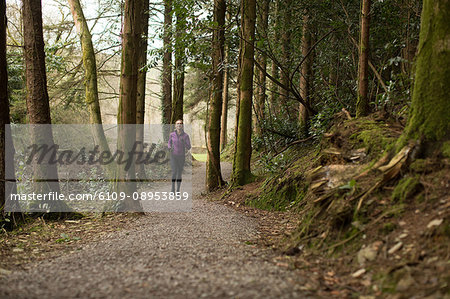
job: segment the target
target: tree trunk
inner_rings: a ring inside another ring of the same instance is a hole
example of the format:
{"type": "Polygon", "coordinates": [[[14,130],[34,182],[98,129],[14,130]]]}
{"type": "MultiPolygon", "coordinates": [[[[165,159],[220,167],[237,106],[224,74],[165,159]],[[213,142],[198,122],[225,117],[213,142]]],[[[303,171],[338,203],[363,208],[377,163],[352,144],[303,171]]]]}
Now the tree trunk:
{"type": "MultiPolygon", "coordinates": [[[[223,95],[222,110],[221,125],[220,146],[221,152],[226,147],[227,143],[227,128],[228,112],[229,90],[229,66],[228,68],[229,60],[229,48],[227,44],[225,44],[224,55],[224,72],[223,95]]],[[[226,15],[229,16],[229,13],[226,15]]]]}
{"type": "MultiPolygon", "coordinates": [[[[272,111],[272,114],[279,115],[280,111],[279,109],[279,105],[277,105],[279,94],[279,87],[276,83],[272,81],[271,88],[270,106],[272,111]]],[[[272,60],[271,69],[271,76],[277,80],[279,79],[279,71],[277,66],[275,62],[273,61],[272,60]]]]}
{"type": "MultiPolygon", "coordinates": [[[[10,131],[4,127],[10,123],[9,103],[7,87],[8,79],[7,69],[6,48],[6,31],[7,27],[6,10],[6,0],[0,0],[0,222],[2,222],[2,217],[4,214],[4,208],[5,202],[11,193],[17,193],[17,188],[15,182],[9,183],[7,186],[5,178],[15,178],[14,161],[5,159],[9,150],[8,156],[14,156],[14,148],[11,143],[9,147],[6,147],[6,139],[12,140],[10,135],[10,131]]],[[[13,214],[13,221],[12,225],[15,225],[15,218],[16,214],[13,214]]]]}
{"type": "MultiPolygon", "coordinates": [[[[309,55],[304,61],[301,67],[300,82],[300,95],[309,106],[311,106],[310,95],[310,89],[312,70],[312,55],[309,55]]],[[[309,53],[311,46],[311,35],[309,25],[309,17],[308,12],[305,12],[303,19],[302,49],[302,56],[305,57],[309,53]]],[[[308,131],[309,112],[308,111],[303,104],[299,104],[299,121],[301,129],[303,133],[307,133],[308,131]]]]}
{"type": "Polygon", "coordinates": [[[370,112],[369,100],[368,95],[368,64],[369,52],[370,14],[370,10],[371,0],[362,0],[361,24],[360,35],[360,46],[358,76],[358,97],[357,102],[356,113],[357,117],[368,115],[370,112]]]}
{"type": "MultiPolygon", "coordinates": [[[[239,29],[240,38],[239,39],[239,51],[237,65],[236,94],[237,92],[236,105],[234,135],[234,149],[233,166],[232,164],[233,169],[232,173],[235,173],[237,164],[236,165],[235,161],[237,150],[238,130],[239,126],[240,106],[241,101],[240,84],[241,79],[242,69],[243,47],[244,49],[243,42],[243,29],[241,26],[239,29]]],[[[242,19],[243,5],[244,1],[241,0],[240,3],[239,14],[242,16],[240,21],[242,25],[243,20],[242,19]]],[[[236,18],[236,23],[238,23],[238,18],[236,18]]]]}
{"type": "MultiPolygon", "coordinates": [[[[163,58],[162,87],[162,124],[167,125],[171,123],[172,107],[172,0],[164,0],[164,19],[163,40],[164,54],[163,58]]],[[[168,141],[169,133],[169,126],[164,126],[164,139],[168,141]]]]}
{"type": "Polygon", "coordinates": [[[175,47],[175,54],[174,91],[174,95],[172,108],[172,112],[171,123],[174,124],[178,120],[183,118],[183,108],[184,88],[185,54],[185,41],[183,41],[186,24],[185,7],[180,7],[175,11],[176,17],[175,47]]]}
{"type": "MultiPolygon", "coordinates": [[[[290,86],[290,77],[291,57],[290,53],[291,49],[291,36],[290,32],[291,28],[291,12],[292,0],[284,0],[283,31],[281,37],[282,58],[282,62],[283,68],[281,71],[281,83],[285,86],[290,86]]],[[[288,107],[289,99],[289,90],[284,89],[282,88],[280,93],[281,93],[280,99],[282,104],[285,109],[285,113],[289,112],[289,105],[288,107]]]]}
{"type": "MultiPolygon", "coordinates": [[[[83,57],[83,64],[85,71],[85,100],[90,112],[90,124],[98,124],[92,128],[96,144],[100,145],[101,150],[109,152],[110,151],[108,143],[106,139],[102,125],[102,120],[98,94],[97,75],[97,70],[95,54],[90,31],[79,0],[69,0],[69,3],[74,22],[81,42],[83,57]]],[[[112,174],[112,169],[107,170],[112,174]]]]}
{"type": "MultiPolygon", "coordinates": [[[[257,75],[258,79],[257,92],[255,100],[255,108],[257,116],[256,129],[256,133],[261,136],[262,132],[262,128],[261,127],[265,117],[266,88],[266,78],[265,74],[267,66],[267,59],[266,55],[260,54],[257,57],[259,65],[261,66],[264,71],[258,70],[257,75]]],[[[261,11],[258,15],[257,25],[259,34],[259,39],[264,42],[267,38],[268,26],[268,22],[269,8],[270,0],[263,0],[261,11]]]]}
{"type": "Polygon", "coordinates": [[[415,80],[412,99],[411,108],[408,124],[404,132],[402,140],[424,138],[425,142],[447,141],[447,147],[450,134],[450,102],[448,98],[448,82],[450,82],[450,45],[448,35],[450,31],[450,2],[446,0],[425,0],[423,3],[417,60],[416,65],[415,80]]]}
{"type": "Polygon", "coordinates": [[[225,0],[214,0],[214,23],[217,27],[214,29],[212,47],[212,76],[210,100],[209,118],[207,132],[207,145],[206,182],[207,190],[211,192],[224,184],[221,173],[220,164],[220,135],[223,94],[223,74],[224,52],[225,34],[224,36],[225,19],[226,5],[225,0]]]}
{"type": "MultiPolygon", "coordinates": [[[[136,139],[136,133],[135,126],[127,126],[127,124],[136,124],[136,104],[137,92],[138,70],[138,62],[139,52],[142,30],[141,17],[141,13],[143,9],[143,0],[125,0],[123,31],[121,69],[118,120],[119,128],[117,149],[126,153],[130,152],[136,139]]],[[[132,192],[136,192],[135,177],[135,165],[132,163],[131,167],[126,171],[123,165],[118,165],[116,177],[119,181],[116,184],[116,191],[123,192],[131,196],[132,192]]],[[[117,211],[137,211],[141,210],[140,203],[131,199],[121,201],[117,211]]],[[[131,156],[126,158],[132,159],[135,157],[131,156]]]]}
{"type": "Polygon", "coordinates": [[[251,181],[253,177],[250,170],[250,163],[252,147],[251,142],[252,103],[253,90],[254,44],[255,31],[256,11],[256,0],[242,0],[241,20],[242,34],[243,34],[241,43],[242,51],[242,55],[240,79],[239,90],[240,95],[239,112],[239,118],[236,145],[237,144],[234,158],[233,177],[234,184],[243,185],[251,181]]]}
{"type": "MultiPolygon", "coordinates": [[[[144,132],[145,101],[146,88],[147,58],[148,32],[149,8],[149,0],[143,0],[143,8],[141,12],[142,29],[142,33],[139,44],[138,63],[138,75],[137,88],[136,111],[136,122],[137,126],[136,137],[136,141],[138,142],[137,149],[138,152],[143,152],[144,132]]],[[[145,164],[141,163],[136,165],[136,172],[141,180],[146,178],[144,165],[145,164]]]]}
{"type": "Polygon", "coordinates": [[[0,181],[0,221],[3,214],[3,209],[5,204],[5,200],[8,195],[5,191],[6,184],[5,180],[6,176],[5,171],[5,160],[7,148],[5,146],[5,125],[10,124],[9,108],[9,104],[7,88],[8,77],[7,72],[6,47],[6,30],[7,26],[6,11],[6,4],[5,0],[0,0],[0,181]]]}
{"type": "MultiPolygon", "coordinates": [[[[271,81],[270,89],[271,87],[271,93],[269,102],[269,106],[271,111],[270,115],[279,115],[280,111],[279,110],[279,106],[277,103],[279,96],[280,91],[278,85],[273,81],[271,81]]],[[[279,10],[281,0],[274,0],[273,3],[274,16],[273,27],[273,34],[272,39],[274,43],[277,43],[279,31],[280,15],[279,17],[280,8],[279,10]]],[[[279,80],[279,72],[278,67],[272,58],[271,67],[271,75],[274,79],[279,80]]]]}
{"type": "MultiPolygon", "coordinates": [[[[41,0],[23,0],[23,26],[24,48],[26,87],[27,92],[26,97],[28,120],[30,124],[37,124],[42,125],[51,123],[49,100],[47,89],[47,83],[45,63],[45,57],[42,24],[41,0]]],[[[35,179],[42,179],[46,180],[51,179],[57,181],[46,181],[46,183],[35,184],[35,193],[61,192],[58,181],[57,166],[44,159],[43,163],[33,163],[33,175],[35,179]]],[[[54,143],[51,127],[47,126],[33,126],[32,136],[34,144],[40,145],[45,144],[52,147],[54,143]]],[[[68,211],[69,209],[65,203],[60,201],[47,201],[48,207],[50,211],[68,211]]]]}
{"type": "Polygon", "coordinates": [[[102,124],[102,121],[98,96],[97,75],[97,71],[94,47],[93,47],[91,35],[79,0],[69,0],[72,16],[81,42],[83,57],[83,65],[85,69],[85,100],[90,110],[90,124],[102,124]]]}

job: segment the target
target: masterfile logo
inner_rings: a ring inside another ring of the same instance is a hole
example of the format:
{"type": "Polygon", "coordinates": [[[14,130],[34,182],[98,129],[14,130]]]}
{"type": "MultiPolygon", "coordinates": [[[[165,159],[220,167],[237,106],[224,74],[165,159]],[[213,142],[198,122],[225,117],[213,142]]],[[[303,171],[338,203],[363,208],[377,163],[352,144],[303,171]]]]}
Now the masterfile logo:
{"type": "MultiPolygon", "coordinates": [[[[192,205],[192,159],[187,147],[181,163],[173,164],[172,160],[180,161],[180,157],[172,157],[169,136],[172,127],[165,125],[20,125],[12,124],[5,127],[12,138],[6,138],[7,159],[15,162],[6,165],[6,197],[5,211],[40,212],[62,212],[75,211],[92,212],[115,211],[189,211],[192,205]],[[178,166],[176,179],[174,179],[174,165],[178,166]],[[173,187],[176,181],[177,189],[173,187]]],[[[190,128],[184,127],[183,136],[189,136],[190,128]]]]}

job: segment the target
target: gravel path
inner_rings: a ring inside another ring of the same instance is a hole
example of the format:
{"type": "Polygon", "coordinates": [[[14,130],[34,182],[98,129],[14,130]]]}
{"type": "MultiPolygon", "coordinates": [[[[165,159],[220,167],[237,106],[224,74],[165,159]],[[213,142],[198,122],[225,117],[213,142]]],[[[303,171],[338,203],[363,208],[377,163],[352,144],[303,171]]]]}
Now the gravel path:
{"type": "MultiPolygon", "coordinates": [[[[0,298],[119,298],[126,297],[135,298],[164,297],[175,298],[252,298],[257,297],[280,298],[300,298],[305,297],[300,290],[302,279],[299,273],[276,265],[273,260],[274,256],[270,250],[247,245],[246,241],[255,239],[257,233],[257,221],[224,206],[198,199],[194,200],[192,212],[186,213],[152,213],[138,219],[133,229],[108,235],[97,242],[86,245],[79,251],[35,264],[30,270],[14,272],[7,277],[0,278],[0,298]]],[[[204,166],[194,168],[194,190],[201,190],[204,185],[204,166]]],[[[224,173],[229,174],[230,166],[224,163],[224,173]]]]}

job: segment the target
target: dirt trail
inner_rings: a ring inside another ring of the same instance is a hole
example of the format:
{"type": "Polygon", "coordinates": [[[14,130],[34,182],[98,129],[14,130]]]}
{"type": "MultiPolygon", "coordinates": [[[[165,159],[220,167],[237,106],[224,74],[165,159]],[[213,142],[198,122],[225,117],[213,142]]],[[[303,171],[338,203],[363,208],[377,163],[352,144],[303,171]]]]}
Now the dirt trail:
{"type": "MultiPolygon", "coordinates": [[[[108,234],[100,240],[86,245],[80,250],[70,254],[65,254],[55,259],[33,264],[30,270],[16,271],[0,279],[0,298],[120,298],[126,296],[132,298],[167,297],[174,298],[218,298],[229,297],[248,298],[259,297],[284,298],[303,298],[307,296],[300,290],[305,281],[300,273],[276,265],[272,251],[249,245],[246,241],[255,239],[258,234],[256,220],[224,206],[202,200],[199,195],[204,186],[204,166],[194,168],[193,176],[195,195],[192,213],[150,213],[136,221],[134,228],[116,233],[108,234]]],[[[224,173],[229,175],[231,168],[229,164],[223,164],[224,173]]]]}

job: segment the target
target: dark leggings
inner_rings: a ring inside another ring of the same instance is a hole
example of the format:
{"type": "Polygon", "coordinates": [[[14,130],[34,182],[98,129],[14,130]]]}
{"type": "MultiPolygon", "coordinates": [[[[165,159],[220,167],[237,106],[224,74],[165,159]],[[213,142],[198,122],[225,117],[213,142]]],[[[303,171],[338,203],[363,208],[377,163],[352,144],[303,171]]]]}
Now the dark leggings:
{"type": "Polygon", "coordinates": [[[182,174],[185,162],[185,156],[183,155],[173,155],[172,153],[170,161],[172,170],[172,192],[175,192],[175,182],[177,182],[177,192],[179,192],[182,179],[182,174]]]}

